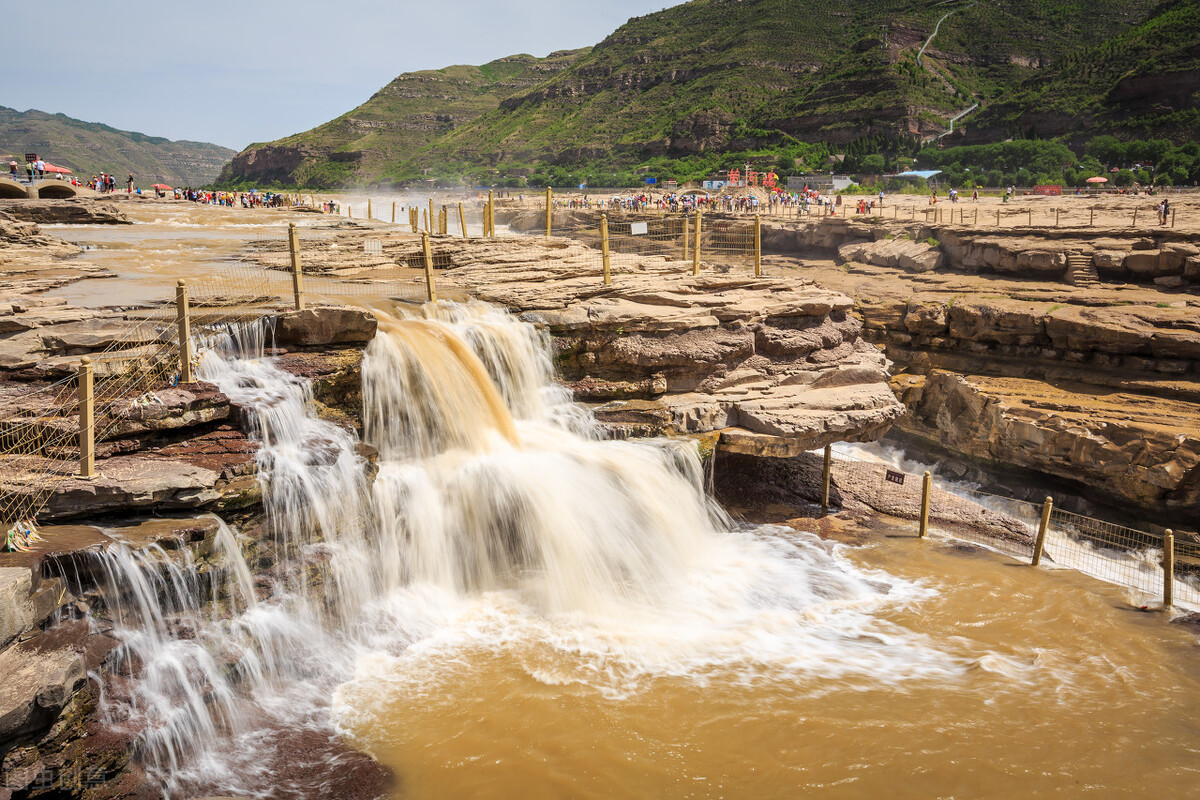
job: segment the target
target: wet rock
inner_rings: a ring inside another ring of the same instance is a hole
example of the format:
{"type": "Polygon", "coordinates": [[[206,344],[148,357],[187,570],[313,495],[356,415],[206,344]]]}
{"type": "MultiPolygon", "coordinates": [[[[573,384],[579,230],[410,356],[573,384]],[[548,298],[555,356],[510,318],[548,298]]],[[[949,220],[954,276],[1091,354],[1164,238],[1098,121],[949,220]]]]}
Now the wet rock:
{"type": "Polygon", "coordinates": [[[281,313],[276,317],[275,340],[278,345],[284,347],[311,347],[353,344],[365,344],[374,338],[377,328],[377,320],[368,312],[360,309],[344,307],[316,307],[303,310],[281,313]]]}
{"type": "Polygon", "coordinates": [[[12,219],[41,224],[132,224],[130,219],[117,208],[116,204],[92,198],[71,198],[73,199],[4,200],[0,202],[0,210],[12,219]]]}
{"type": "Polygon", "coordinates": [[[33,615],[29,600],[32,589],[32,579],[30,570],[26,568],[10,567],[0,567],[0,648],[31,627],[33,615]]]}
{"type": "Polygon", "coordinates": [[[30,645],[19,645],[0,652],[0,673],[4,678],[0,683],[0,742],[8,741],[48,726],[86,680],[85,662],[81,654],[72,649],[42,651],[30,645]]]}
{"type": "Polygon", "coordinates": [[[143,459],[122,456],[98,463],[99,476],[94,479],[69,478],[55,487],[44,512],[47,518],[54,519],[96,515],[134,509],[203,507],[220,499],[221,494],[216,487],[220,473],[180,461],[143,459]]]}

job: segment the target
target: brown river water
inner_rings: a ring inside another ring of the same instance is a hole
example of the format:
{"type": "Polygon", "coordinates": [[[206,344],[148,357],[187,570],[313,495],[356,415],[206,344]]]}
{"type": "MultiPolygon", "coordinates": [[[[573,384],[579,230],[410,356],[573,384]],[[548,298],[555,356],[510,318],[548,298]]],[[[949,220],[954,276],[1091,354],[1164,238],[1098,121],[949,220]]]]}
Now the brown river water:
{"type": "MultiPolygon", "coordinates": [[[[980,548],[914,539],[911,530],[879,522],[861,546],[834,544],[781,528],[717,525],[705,536],[678,539],[648,553],[680,559],[676,569],[622,559],[622,577],[656,600],[596,602],[573,594],[571,580],[544,596],[528,586],[445,587],[436,579],[448,556],[445,543],[435,543],[405,571],[429,580],[395,587],[375,611],[394,626],[356,654],[353,670],[330,693],[331,716],[337,728],[397,774],[397,798],[835,798],[1200,797],[1200,640],[1195,628],[1169,624],[1165,614],[1137,610],[1123,591],[1067,569],[1034,569],[980,548]]],[[[117,271],[121,280],[88,280],[57,293],[92,306],[170,297],[176,279],[202,280],[249,240],[287,225],[287,212],[130,204],[136,226],[49,227],[52,233],[93,247],[83,257],[117,271]]],[[[514,417],[525,452],[488,456],[487,469],[515,468],[565,483],[578,463],[610,464],[603,446],[514,417]]],[[[508,484],[471,483],[434,453],[423,460],[386,449],[380,481],[412,481],[414,463],[458,492],[454,501],[472,509],[508,484]]],[[[566,509],[542,513],[538,537],[566,550],[566,509]]],[[[582,492],[577,503],[595,503],[589,522],[622,522],[621,510],[582,492]]],[[[653,510],[667,520],[690,520],[687,502],[666,497],[653,510]]],[[[316,224],[320,217],[293,215],[299,224],[316,224]]]]}

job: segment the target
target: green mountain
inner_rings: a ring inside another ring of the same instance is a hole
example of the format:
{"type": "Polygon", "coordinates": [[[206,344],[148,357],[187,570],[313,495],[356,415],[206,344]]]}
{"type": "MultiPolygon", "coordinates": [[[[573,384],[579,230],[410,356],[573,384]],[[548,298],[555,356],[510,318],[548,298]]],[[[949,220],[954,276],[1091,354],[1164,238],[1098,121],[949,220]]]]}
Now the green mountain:
{"type": "Polygon", "coordinates": [[[86,122],[60,114],[51,114],[35,110],[22,112],[0,106],[0,155],[24,165],[24,154],[35,152],[45,160],[88,177],[102,172],[117,175],[120,180],[132,172],[138,185],[145,186],[158,182],[174,185],[203,185],[212,181],[236,151],[208,143],[170,140],[134,132],[119,130],[103,124],[86,122]]]}
{"type": "Polygon", "coordinates": [[[1126,138],[1166,137],[1178,143],[1196,139],[1200,131],[1200,3],[1195,0],[1169,0],[1156,6],[1146,18],[1113,36],[1087,40],[986,109],[971,124],[979,130],[967,134],[976,141],[995,140],[1015,132],[1048,137],[1066,136],[1077,142],[1098,134],[1113,134],[1126,138]]]}
{"type": "MultiPolygon", "coordinates": [[[[266,144],[252,144],[221,171],[220,183],[277,183],[328,188],[374,180],[451,131],[498,107],[503,98],[528,90],[566,69],[587,50],[553,52],[543,59],[521,54],[500,59],[481,66],[458,66],[402,74],[372,96],[367,102],[342,116],[312,130],[266,144]]],[[[422,174],[416,166],[410,168],[411,176],[422,174]]]]}
{"type": "Polygon", "coordinates": [[[688,178],[764,156],[781,169],[823,167],[830,150],[916,151],[918,142],[947,129],[949,118],[979,103],[961,123],[972,137],[1104,132],[1132,113],[1140,121],[1128,131],[1181,138],[1196,134],[1196,0],[1065,0],[944,0],[694,0],[629,21],[590,50],[555,54],[543,60],[521,55],[488,65],[402,75],[357,109],[317,129],[243,151],[222,174],[222,181],[273,181],[326,187],[409,182],[423,177],[494,181],[626,183],[637,171],[688,178]],[[506,81],[494,80],[495,65],[513,60],[524,68],[506,81]],[[1155,96],[1146,99],[1141,86],[1154,87],[1155,96]],[[1171,79],[1159,81],[1160,70],[1170,69],[1171,79]]]}

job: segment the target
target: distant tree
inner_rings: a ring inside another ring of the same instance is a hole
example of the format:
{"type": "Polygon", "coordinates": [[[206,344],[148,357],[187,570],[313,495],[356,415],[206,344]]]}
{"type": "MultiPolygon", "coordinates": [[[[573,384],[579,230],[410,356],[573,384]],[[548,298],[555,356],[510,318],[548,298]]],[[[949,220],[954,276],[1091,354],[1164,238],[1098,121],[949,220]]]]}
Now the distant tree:
{"type": "Polygon", "coordinates": [[[886,168],[884,156],[878,153],[873,153],[860,158],[859,171],[875,174],[882,174],[886,168]]]}
{"type": "Polygon", "coordinates": [[[1127,169],[1122,169],[1114,175],[1112,179],[1114,184],[1119,187],[1128,187],[1132,185],[1134,181],[1134,175],[1132,171],[1127,169]]]}

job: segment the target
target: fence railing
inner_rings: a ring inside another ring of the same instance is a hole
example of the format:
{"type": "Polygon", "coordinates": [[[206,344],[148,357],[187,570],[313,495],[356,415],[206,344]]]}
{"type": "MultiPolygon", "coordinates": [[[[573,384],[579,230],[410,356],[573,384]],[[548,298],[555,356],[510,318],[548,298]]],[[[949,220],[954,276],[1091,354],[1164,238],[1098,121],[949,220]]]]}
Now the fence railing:
{"type": "Polygon", "coordinates": [[[1189,537],[1177,536],[1170,530],[1154,533],[1056,508],[1051,497],[1038,504],[959,486],[952,489],[935,487],[929,471],[919,475],[890,465],[825,448],[822,458],[821,487],[813,495],[821,498],[824,509],[842,505],[841,490],[882,514],[914,521],[914,536],[923,537],[935,532],[948,537],[979,544],[1033,565],[1072,569],[1108,583],[1125,588],[1135,606],[1170,608],[1177,605],[1200,609],[1200,542],[1189,537]]]}

